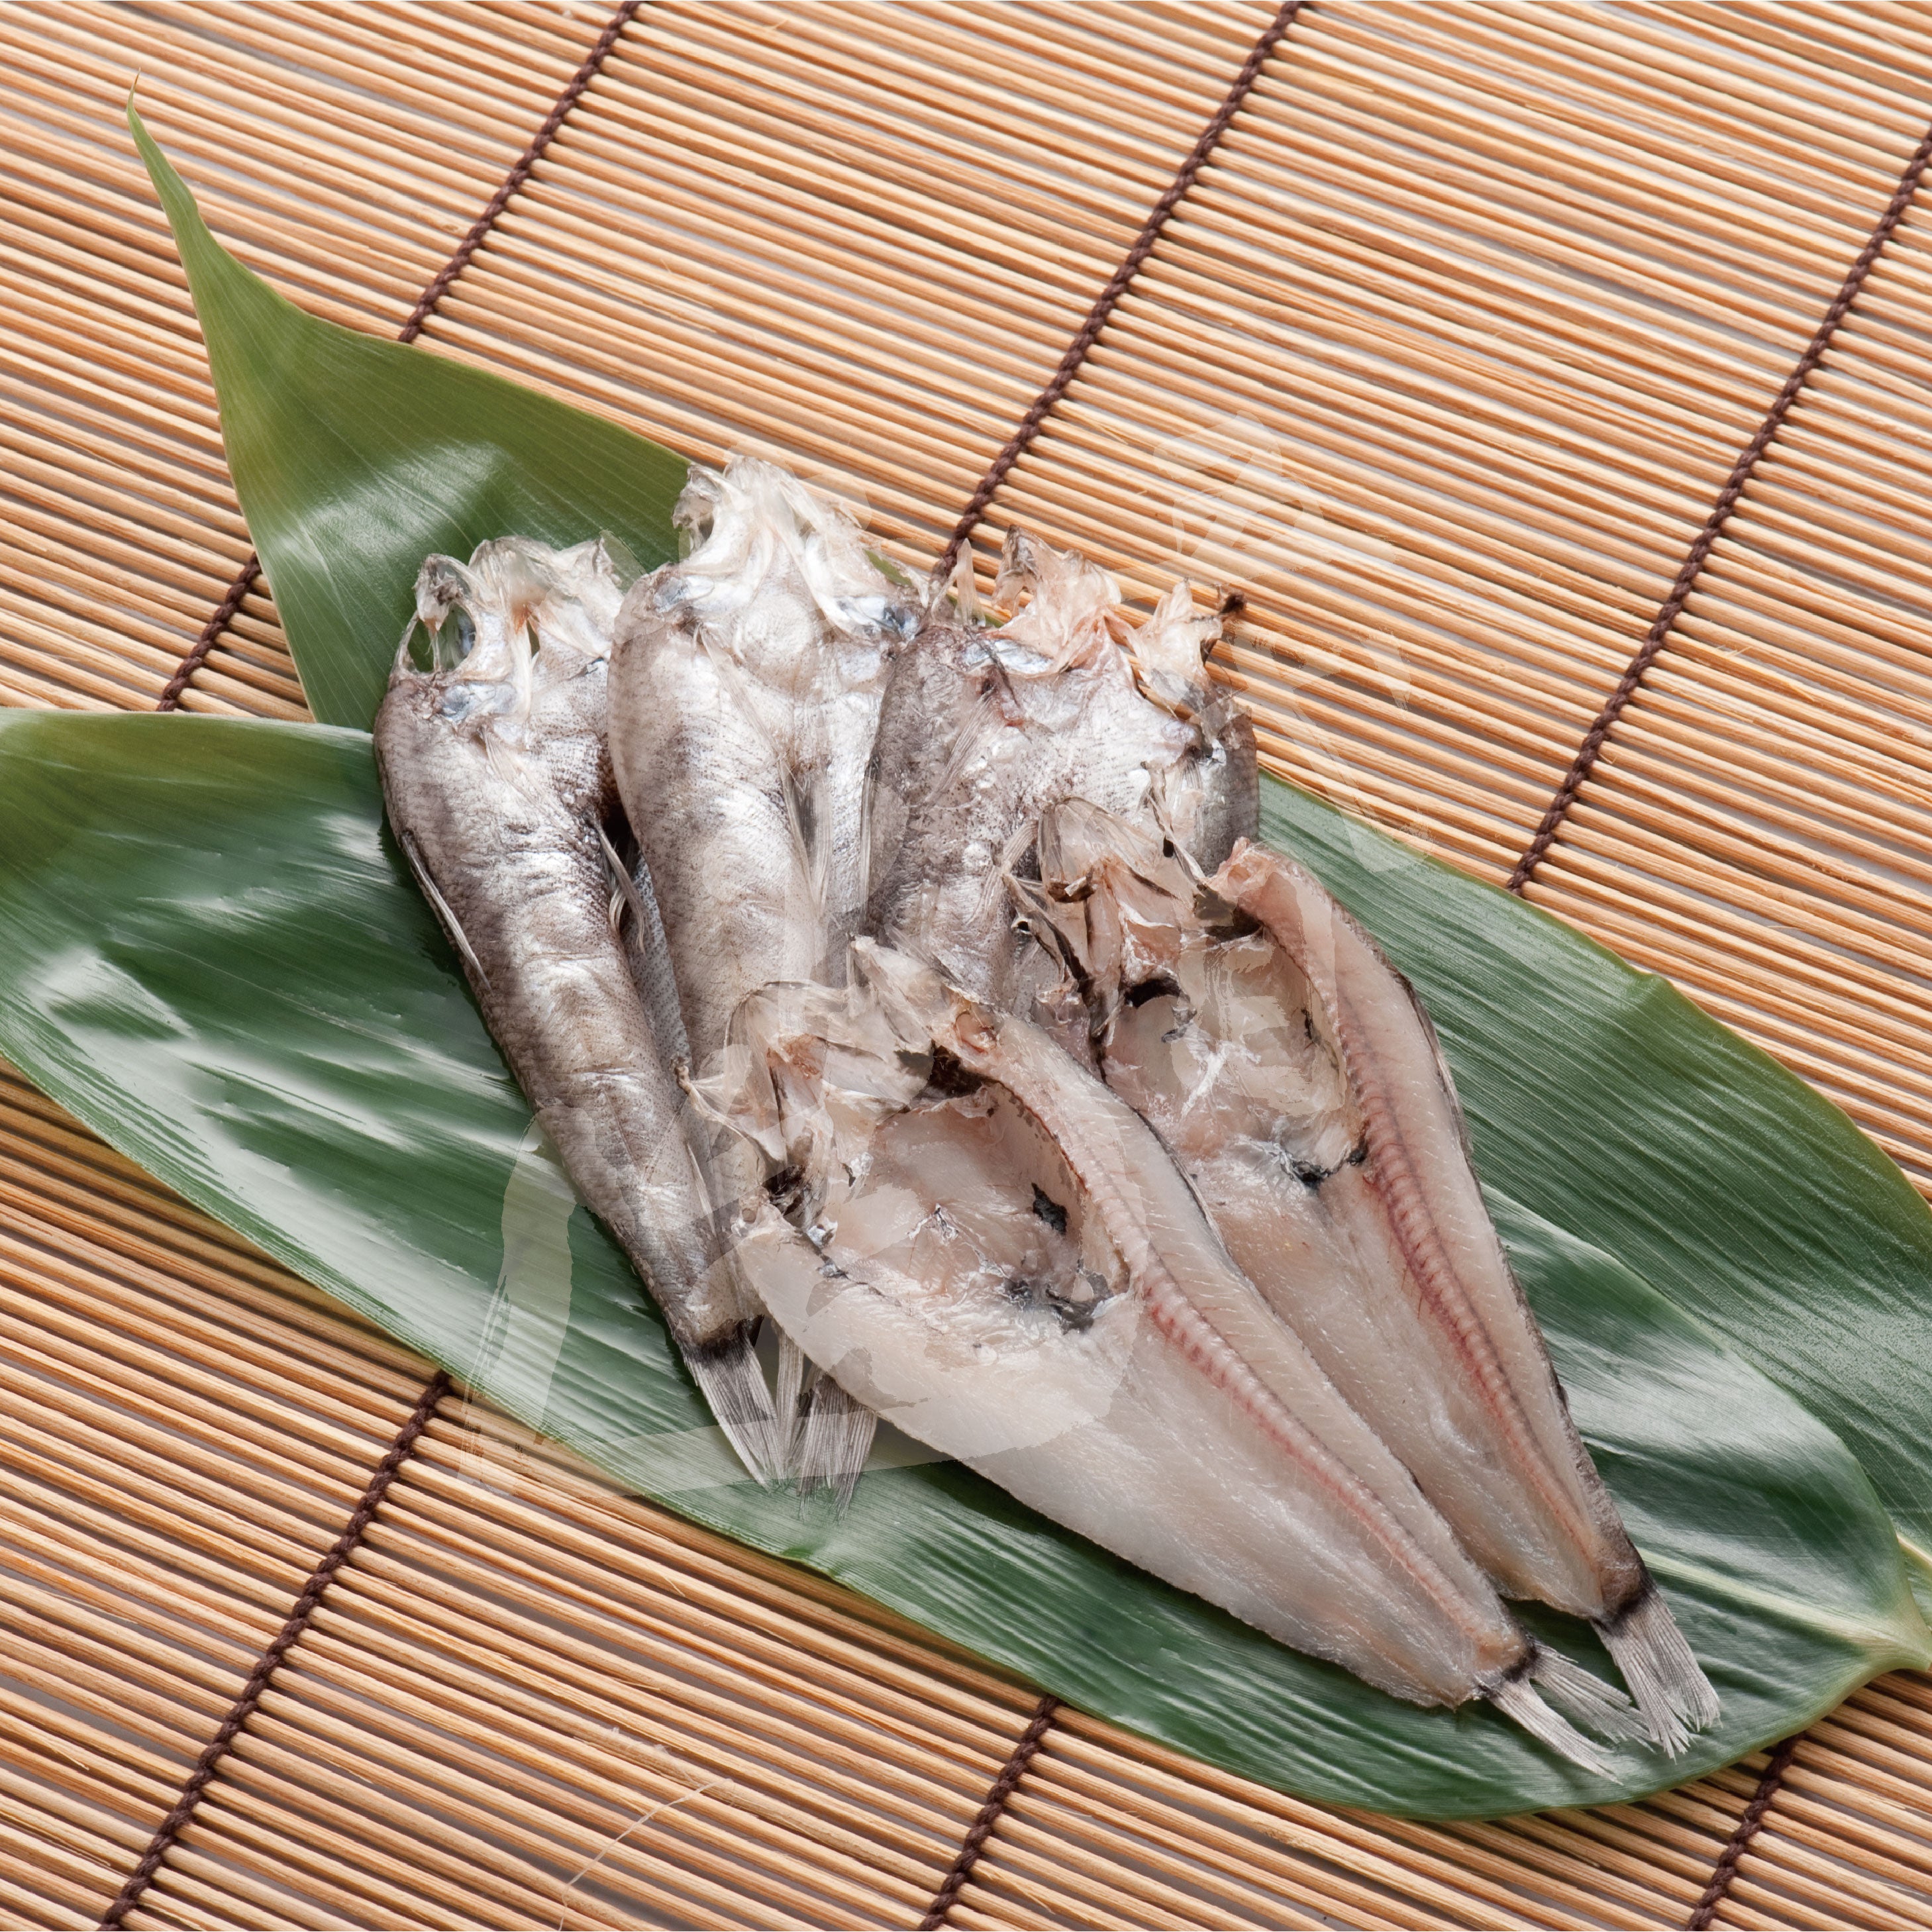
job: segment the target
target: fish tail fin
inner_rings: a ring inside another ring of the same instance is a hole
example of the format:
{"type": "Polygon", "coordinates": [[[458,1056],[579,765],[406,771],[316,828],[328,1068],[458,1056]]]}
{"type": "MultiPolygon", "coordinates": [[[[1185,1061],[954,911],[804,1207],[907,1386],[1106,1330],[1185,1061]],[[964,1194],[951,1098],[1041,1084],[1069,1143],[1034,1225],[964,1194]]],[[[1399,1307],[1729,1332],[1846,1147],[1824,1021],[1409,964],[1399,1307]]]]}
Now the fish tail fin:
{"type": "Polygon", "coordinates": [[[805,1397],[805,1414],[798,1447],[797,1470],[801,1496],[808,1496],[820,1483],[835,1492],[837,1508],[842,1514],[849,1504],[872,1444],[878,1421],[874,1414],[821,1371],[805,1397]]]}
{"type": "Polygon", "coordinates": [[[1594,1744],[1543,1700],[1526,1675],[1519,1675],[1484,1689],[1483,1694],[1503,1713],[1560,1756],[1586,1770],[1598,1774],[1608,1774],[1610,1764],[1594,1744]]]}
{"type": "Polygon", "coordinates": [[[1720,1702],[1652,1580],[1647,1576],[1638,1594],[1615,1616],[1596,1621],[1595,1627],[1625,1680],[1655,1743],[1669,1756],[1680,1756],[1688,1747],[1690,1733],[1714,1723],[1720,1714],[1720,1702]]]}
{"type": "Polygon", "coordinates": [[[746,1322],[719,1342],[680,1346],[683,1359],[718,1424],[750,1474],[763,1486],[782,1472],[783,1432],[754,1348],[752,1324],[746,1322]]]}
{"type": "Polygon", "coordinates": [[[1628,1696],[1551,1648],[1538,1644],[1528,1674],[1544,1699],[1564,1717],[1599,1737],[1613,1742],[1647,1742],[1650,1737],[1649,1728],[1628,1696]]]}
{"type": "Polygon", "coordinates": [[[808,1366],[806,1357],[790,1336],[780,1330],[776,1374],[776,1411],[783,1447],[782,1473],[788,1476],[798,1475],[800,1440],[805,1420],[804,1394],[808,1366]]]}

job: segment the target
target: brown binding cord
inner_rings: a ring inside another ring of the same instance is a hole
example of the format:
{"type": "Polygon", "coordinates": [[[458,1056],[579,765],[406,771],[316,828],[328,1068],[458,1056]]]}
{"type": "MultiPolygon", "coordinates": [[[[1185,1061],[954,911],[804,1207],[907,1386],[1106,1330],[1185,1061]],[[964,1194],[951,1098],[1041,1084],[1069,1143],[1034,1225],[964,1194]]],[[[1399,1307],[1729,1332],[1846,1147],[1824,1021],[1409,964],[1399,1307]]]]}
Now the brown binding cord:
{"type": "Polygon", "coordinates": [[[958,1853],[918,1926],[918,1932],[937,1932],[944,1926],[988,1841],[1056,1718],[1060,1702],[1049,1695],[1042,1697],[1030,1722],[1020,1736],[962,1840],[958,1853]]]}
{"type": "Polygon", "coordinates": [[[116,1932],[140,1900],[193,1817],[219,1766],[256,1710],[288,1651],[300,1640],[334,1576],[358,1548],[394,1481],[452,1384],[450,1376],[440,1370],[427,1382],[408,1418],[374,1472],[360,1501],[333,1546],[320,1562],[280,1630],[265,1648],[238,1696],[201,1754],[173,1805],[156,1830],[142,1857],[99,1922],[100,1932],[116,1932]]]}
{"type": "MultiPolygon", "coordinates": [[[[463,273],[509,202],[525,183],[611,52],[623,29],[638,11],[643,0],[622,0],[526,146],[448,260],[428,285],[395,338],[406,344],[416,338],[457,278],[463,273]]],[[[238,613],[261,573],[260,556],[251,551],[190,650],[185,654],[156,702],[158,712],[176,710],[194,676],[238,613]]]]}
{"type": "Polygon", "coordinates": [[[1870,272],[1910,206],[1932,156],[1932,129],[1928,129],[1906,166],[1865,245],[1847,272],[1814,335],[1731,471],[1639,649],[1592,724],[1507,884],[1507,890],[1520,895],[1548,851],[1624,710],[1664,646],[1755,470],[1861,293],[1870,272]]]}
{"type": "Polygon", "coordinates": [[[935,568],[935,581],[946,581],[979,521],[1017,460],[1026,452],[1082,368],[1117,306],[1156,246],[1168,220],[1213,154],[1258,79],[1264,65],[1300,10],[1304,0],[1285,0],[1269,26],[1256,40],[1231,87],[1168,187],[1154,206],[1138,236],[1073,337],[1051,379],[1030,406],[1012,436],[997,454],[969,500],[935,568]]]}
{"type": "Polygon", "coordinates": [[[1715,1866],[1710,1880],[1686,1922],[1687,1932],[1707,1932],[1735,1880],[1741,1860],[1762,1826],[1791,1764],[1801,1738],[1794,1736],[1781,1742],[1773,1751],[1754,1795],[1715,1866]]]}

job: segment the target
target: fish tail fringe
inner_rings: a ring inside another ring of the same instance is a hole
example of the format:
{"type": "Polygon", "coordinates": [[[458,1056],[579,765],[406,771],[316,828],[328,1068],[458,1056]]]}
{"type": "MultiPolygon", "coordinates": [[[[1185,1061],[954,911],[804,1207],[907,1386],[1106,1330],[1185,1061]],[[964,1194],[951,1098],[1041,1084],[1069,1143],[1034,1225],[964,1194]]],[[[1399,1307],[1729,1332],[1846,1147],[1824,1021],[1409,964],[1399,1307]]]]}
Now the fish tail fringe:
{"type": "Polygon", "coordinates": [[[794,1477],[799,1473],[802,1435],[805,1420],[804,1394],[808,1364],[802,1352],[790,1336],[780,1331],[776,1375],[776,1412],[782,1443],[781,1474],[794,1477]]]}
{"type": "Polygon", "coordinates": [[[838,1511],[847,1508],[871,1448],[877,1424],[876,1415],[821,1372],[808,1391],[796,1466],[801,1496],[808,1496],[820,1484],[834,1492],[838,1511]]]}
{"type": "Polygon", "coordinates": [[[1680,1756],[1688,1748],[1690,1732],[1715,1722],[1720,1713],[1719,1700],[1652,1580],[1647,1577],[1640,1593],[1616,1616],[1597,1621],[1595,1627],[1624,1678],[1655,1743],[1670,1756],[1680,1756]]]}
{"type": "Polygon", "coordinates": [[[1598,1737],[1614,1742],[1640,1742],[1649,1740],[1649,1728],[1628,1696],[1551,1648],[1538,1645],[1528,1674],[1546,1700],[1564,1717],[1598,1737]]]}
{"type": "Polygon", "coordinates": [[[748,1324],[722,1342],[680,1348],[684,1360],[718,1426],[749,1473],[765,1486],[782,1472],[783,1432],[754,1348],[748,1324]]]}
{"type": "Polygon", "coordinates": [[[1569,1762],[1594,1774],[1608,1774],[1610,1764],[1595,1745],[1544,1701],[1526,1676],[1517,1676],[1485,1689],[1483,1694],[1497,1708],[1540,1742],[1569,1762]]]}

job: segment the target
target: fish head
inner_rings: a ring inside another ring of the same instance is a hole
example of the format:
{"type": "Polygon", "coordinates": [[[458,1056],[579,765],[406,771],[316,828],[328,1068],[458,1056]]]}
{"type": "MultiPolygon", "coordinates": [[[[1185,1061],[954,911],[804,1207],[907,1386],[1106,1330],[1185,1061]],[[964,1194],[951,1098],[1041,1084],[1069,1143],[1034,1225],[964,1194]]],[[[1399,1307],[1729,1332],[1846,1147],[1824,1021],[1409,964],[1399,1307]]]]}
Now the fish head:
{"type": "MultiPolygon", "coordinates": [[[[427,558],[416,580],[414,616],[400,646],[392,683],[420,683],[430,712],[441,722],[479,738],[493,758],[500,760],[524,750],[549,713],[572,714],[597,708],[597,694],[575,686],[607,662],[622,591],[616,569],[601,538],[559,551],[524,537],[508,537],[479,544],[466,564],[441,554],[427,558]],[[418,624],[430,634],[430,668],[418,671],[412,656],[418,624]]],[[[575,728],[581,721],[562,715],[548,722],[575,728]]]]}
{"type": "Polygon", "coordinates": [[[763,1040],[795,1192],[761,1214],[740,1249],[741,1263],[773,1318],[855,1398],[946,1453],[969,1459],[1040,1445],[1108,1412],[1125,1376],[1140,1316],[1121,1259],[1060,1148],[1011,1090],[965,1065],[980,1024],[998,1022],[916,961],[861,944],[848,989],[768,988],[740,1012],[763,1040]]]}
{"type": "Polygon", "coordinates": [[[1013,613],[988,641],[1012,669],[1050,674],[1118,654],[1110,620],[1121,598],[1120,585],[1112,574],[1072,550],[1062,550],[1029,536],[1016,526],[1006,532],[994,590],[994,601],[1013,613]]]}
{"type": "Polygon", "coordinates": [[[1060,801],[1042,814],[1035,847],[1040,878],[1036,886],[1011,880],[1011,890],[1030,913],[1029,926],[1038,938],[1049,928],[1071,977],[1082,989],[1096,1036],[1106,1035],[1126,992],[1154,976],[1172,976],[1175,956],[1190,936],[1189,911],[1195,888],[1193,871],[1185,857],[1158,830],[1077,798],[1060,801]]]}
{"type": "Polygon", "coordinates": [[[682,560],[658,574],[651,592],[656,610],[700,634],[712,648],[728,651],[755,679],[788,688],[824,676],[820,660],[828,650],[842,656],[842,684],[876,679],[883,644],[910,637],[920,622],[920,596],[889,579],[866,551],[860,526],[835,498],[814,489],[778,464],[740,452],[720,472],[694,465],[674,514],[687,545],[682,560]]]}
{"type": "Polygon", "coordinates": [[[1153,700],[1180,717],[1192,718],[1202,710],[1208,700],[1207,658],[1222,634],[1225,604],[1202,614],[1195,610],[1192,586],[1180,579],[1162,596],[1148,621],[1130,632],[1126,641],[1144,691],[1153,700]]]}
{"type": "Polygon", "coordinates": [[[851,944],[849,970],[854,988],[892,1032],[904,1051],[922,1051],[940,1064],[953,1060],[975,1072],[997,1053],[1004,1015],[950,982],[939,970],[912,956],[862,937],[851,944]]]}
{"type": "Polygon", "coordinates": [[[931,1054],[928,1038],[899,1011],[859,986],[838,989],[818,983],[778,982],[758,990],[740,1002],[730,1021],[726,1044],[693,1087],[694,1098],[762,1155],[768,1174],[782,1174],[800,1209],[800,1225],[811,1225],[810,1204],[822,1198],[827,1178],[844,1163],[860,1158],[878,1118],[923,1090],[930,1076],[931,1054]]]}

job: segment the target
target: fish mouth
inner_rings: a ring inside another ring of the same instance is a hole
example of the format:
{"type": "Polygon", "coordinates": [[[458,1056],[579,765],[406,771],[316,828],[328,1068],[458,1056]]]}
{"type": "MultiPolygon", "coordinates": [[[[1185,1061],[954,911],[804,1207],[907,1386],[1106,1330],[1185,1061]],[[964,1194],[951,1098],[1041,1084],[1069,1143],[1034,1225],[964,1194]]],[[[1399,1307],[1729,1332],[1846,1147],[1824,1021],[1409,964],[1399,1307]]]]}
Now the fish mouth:
{"type": "Polygon", "coordinates": [[[623,586],[609,550],[602,538],[557,551],[528,538],[494,538],[478,546],[466,563],[441,554],[427,557],[417,576],[412,614],[401,634],[392,670],[392,682],[428,684],[434,715],[446,724],[477,728],[512,740],[526,724],[538,694],[607,661],[623,586]],[[427,634],[430,661],[426,669],[416,662],[419,637],[427,634]]]}
{"type": "Polygon", "coordinates": [[[721,644],[730,648],[730,632],[760,621],[760,605],[780,599],[808,607],[838,636],[848,640],[903,640],[916,632],[923,610],[916,592],[899,593],[865,550],[861,528],[836,496],[816,489],[776,463],[740,451],[720,470],[694,464],[672,513],[684,554],[654,580],[651,596],[656,612],[716,630],[721,644]]]}

